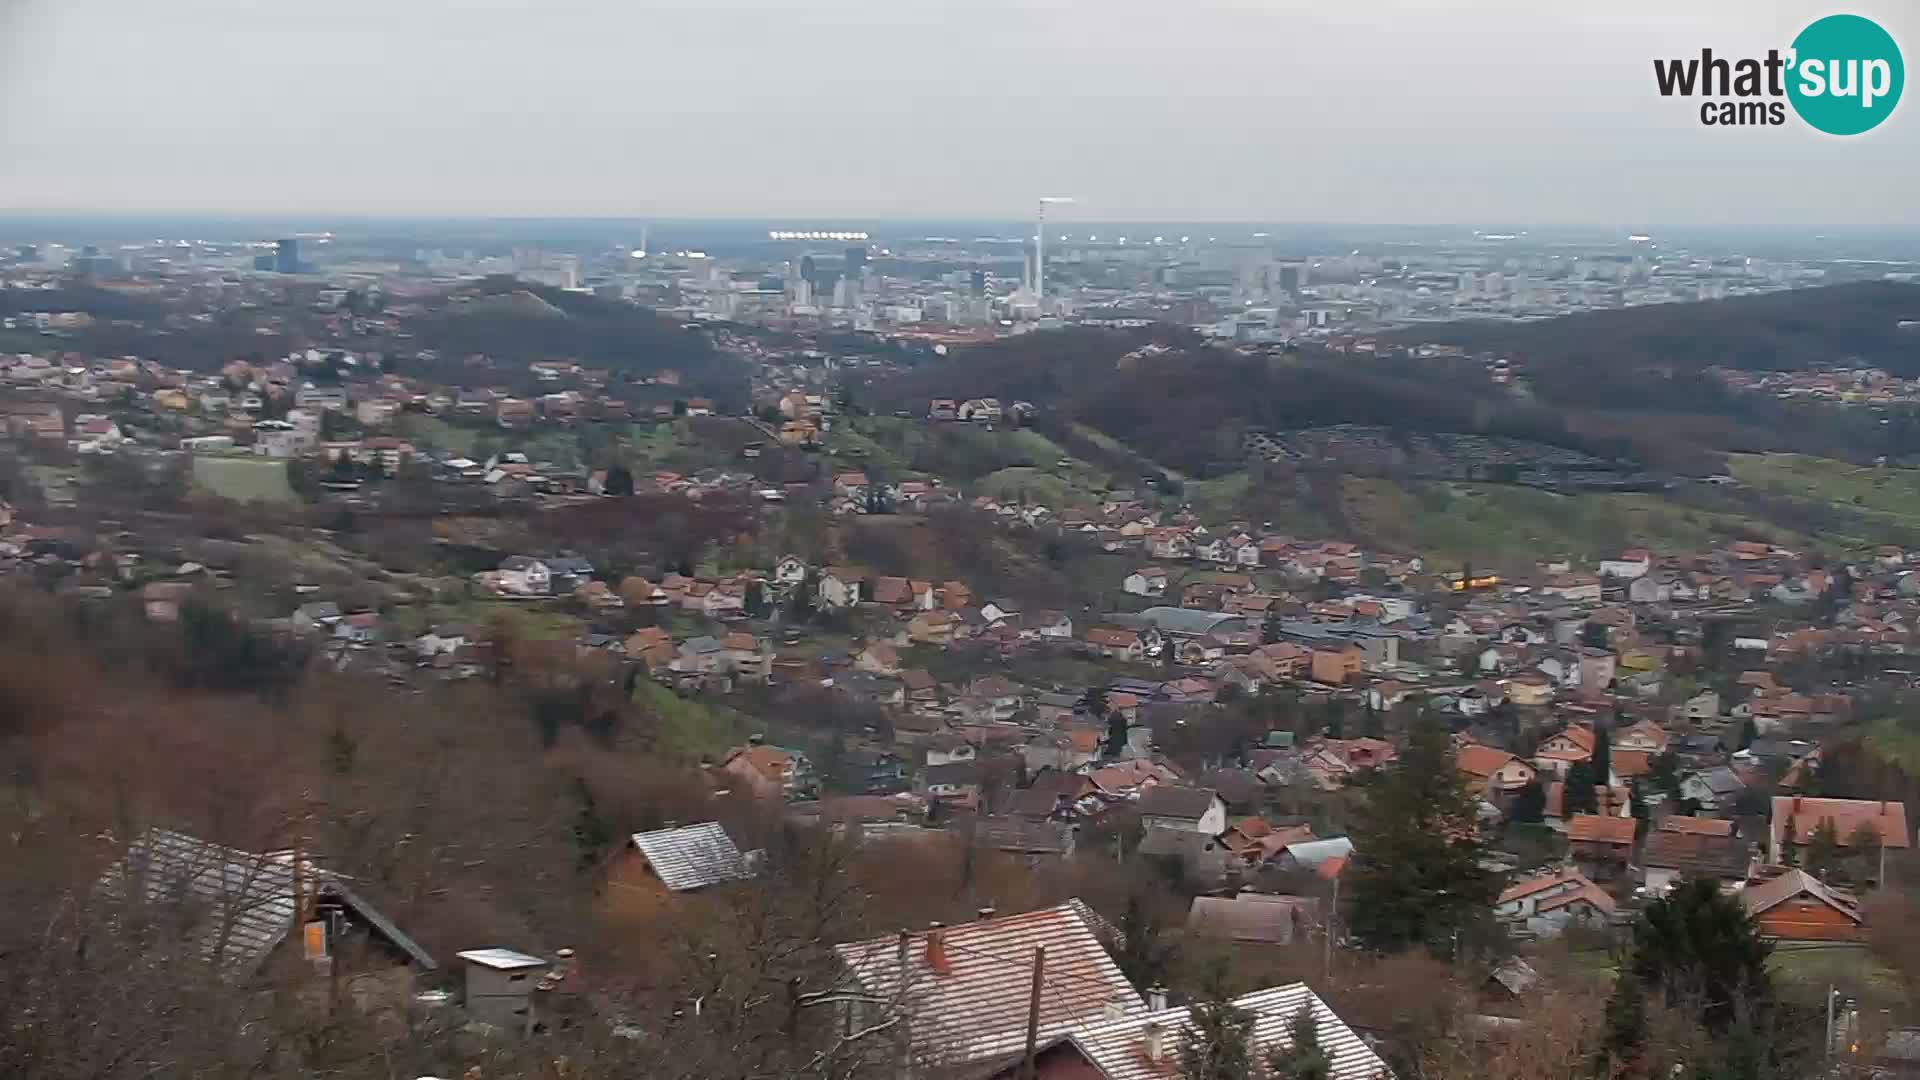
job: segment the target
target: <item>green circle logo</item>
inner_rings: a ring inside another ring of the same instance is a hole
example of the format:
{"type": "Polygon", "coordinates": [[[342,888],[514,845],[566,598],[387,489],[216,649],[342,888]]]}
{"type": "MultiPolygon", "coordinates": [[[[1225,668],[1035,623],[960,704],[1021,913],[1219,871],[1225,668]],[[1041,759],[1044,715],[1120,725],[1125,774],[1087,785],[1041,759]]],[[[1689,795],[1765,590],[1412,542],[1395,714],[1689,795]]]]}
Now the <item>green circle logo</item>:
{"type": "Polygon", "coordinates": [[[1904,66],[1897,43],[1880,25],[1862,16],[1846,14],[1825,17],[1809,25],[1793,40],[1788,96],[1796,113],[1812,127],[1831,135],[1856,135],[1873,129],[1891,114],[1900,97],[1904,82],[1904,66]]]}

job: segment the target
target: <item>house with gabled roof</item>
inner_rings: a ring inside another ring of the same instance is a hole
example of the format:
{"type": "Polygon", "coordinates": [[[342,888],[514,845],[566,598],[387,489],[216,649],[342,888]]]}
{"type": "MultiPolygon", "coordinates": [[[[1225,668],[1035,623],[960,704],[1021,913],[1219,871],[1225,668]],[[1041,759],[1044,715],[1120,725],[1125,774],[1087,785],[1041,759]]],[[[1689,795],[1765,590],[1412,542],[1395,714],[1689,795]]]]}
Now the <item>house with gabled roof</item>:
{"type": "Polygon", "coordinates": [[[1579,871],[1571,868],[1561,868],[1520,880],[1504,889],[1494,904],[1494,915],[1510,925],[1542,938],[1558,936],[1571,925],[1585,923],[1603,927],[1614,915],[1617,905],[1611,896],[1579,871]]]}
{"type": "Polygon", "coordinates": [[[1079,900],[1071,900],[1052,908],[879,937],[835,946],[847,998],[845,1022],[856,1030],[876,1023],[897,1022],[916,1059],[952,1066],[1018,1051],[1031,1024],[1042,1041],[1057,1037],[1082,1024],[1146,1013],[1145,1004],[1100,942],[1100,919],[1079,900]],[[1046,949],[1046,973],[1036,1006],[1024,971],[1036,948],[1046,949]]]}
{"type": "Polygon", "coordinates": [[[718,822],[706,823],[635,833],[608,869],[609,889],[644,889],[677,893],[696,891],[753,877],[752,859],[742,853],[718,822]]]}

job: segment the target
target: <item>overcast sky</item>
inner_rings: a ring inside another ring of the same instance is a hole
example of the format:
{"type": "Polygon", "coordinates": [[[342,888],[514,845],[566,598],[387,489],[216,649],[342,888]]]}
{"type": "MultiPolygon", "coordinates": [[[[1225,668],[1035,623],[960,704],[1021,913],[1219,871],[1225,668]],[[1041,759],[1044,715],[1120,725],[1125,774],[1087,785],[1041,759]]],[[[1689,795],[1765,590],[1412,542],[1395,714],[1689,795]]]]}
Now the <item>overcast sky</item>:
{"type": "Polygon", "coordinates": [[[1498,0],[164,0],[0,0],[0,209],[851,219],[1025,216],[1038,194],[1077,195],[1085,220],[1596,223],[1920,223],[1920,90],[1873,134],[1839,140],[1804,127],[1705,129],[1694,104],[1657,97],[1650,62],[1657,56],[1764,54],[1819,16],[1846,9],[1878,19],[1920,60],[1920,2],[1853,0],[1845,8],[1780,0],[1498,0]]]}

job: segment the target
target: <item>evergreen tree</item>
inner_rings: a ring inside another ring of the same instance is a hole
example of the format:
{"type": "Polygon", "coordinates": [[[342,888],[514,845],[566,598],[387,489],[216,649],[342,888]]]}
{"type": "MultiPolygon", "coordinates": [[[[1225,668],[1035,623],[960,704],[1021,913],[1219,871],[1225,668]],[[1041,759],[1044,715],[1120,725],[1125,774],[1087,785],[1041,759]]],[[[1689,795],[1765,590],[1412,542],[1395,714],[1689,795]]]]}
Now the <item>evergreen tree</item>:
{"type": "Polygon", "coordinates": [[[1262,638],[1263,644],[1275,644],[1281,640],[1281,631],[1283,623],[1280,613],[1276,610],[1270,610],[1262,624],[1262,638]]]}
{"type": "Polygon", "coordinates": [[[603,490],[606,494],[614,496],[631,496],[634,491],[634,479],[631,471],[626,465],[617,463],[608,468],[603,490]]]}
{"type": "Polygon", "coordinates": [[[1568,769],[1563,787],[1563,814],[1570,816],[1575,813],[1598,813],[1597,783],[1594,767],[1590,761],[1574,762],[1568,769]]]}
{"type": "Polygon", "coordinates": [[[1476,801],[1457,770],[1447,730],[1431,718],[1421,718],[1412,727],[1407,748],[1381,781],[1371,787],[1353,830],[1354,854],[1350,867],[1353,902],[1349,930],[1370,948],[1390,950],[1423,944],[1434,948],[1483,927],[1498,889],[1481,863],[1483,853],[1476,826],[1476,801]]]}
{"type": "Polygon", "coordinates": [[[1511,817],[1513,821],[1526,824],[1537,824],[1543,820],[1546,800],[1546,793],[1538,778],[1530,780],[1516,792],[1511,807],[1511,817]]]}
{"type": "Polygon", "coordinates": [[[1318,1028],[1313,1015],[1312,1006],[1308,1004],[1301,1007],[1290,1020],[1290,1045],[1283,1049],[1277,1048],[1268,1055],[1268,1068],[1273,1080],[1329,1080],[1332,1070],[1332,1059],[1320,1043],[1318,1028]]]}
{"type": "Polygon", "coordinates": [[[1190,1006],[1186,1039],[1181,1049],[1178,1074],[1181,1080],[1249,1080],[1253,1072],[1252,1034],[1256,1017],[1253,1013],[1240,1009],[1223,997],[1190,1006]]]}
{"type": "Polygon", "coordinates": [[[1591,759],[1594,782],[1601,785],[1610,784],[1612,776],[1611,763],[1611,730],[1607,727],[1596,724],[1594,731],[1594,747],[1591,759]]]}
{"type": "Polygon", "coordinates": [[[1837,866],[1839,861],[1840,842],[1835,821],[1830,817],[1822,817],[1810,835],[1805,849],[1803,863],[1804,869],[1823,880],[1827,878],[1837,866]]]}
{"type": "Polygon", "coordinates": [[[1124,753],[1128,745],[1128,722],[1123,712],[1115,708],[1107,717],[1108,729],[1104,747],[1105,756],[1109,758],[1118,758],[1124,753]]]}
{"type": "Polygon", "coordinates": [[[1631,972],[1623,972],[1616,976],[1614,988],[1605,1008],[1596,1072],[1597,1076],[1633,1075],[1633,1063],[1643,1054],[1648,1032],[1641,978],[1631,972]]]}
{"type": "Polygon", "coordinates": [[[1702,1024],[1715,1035],[1726,1032],[1738,1016],[1766,1008],[1772,1001],[1772,987],[1765,963],[1771,950],[1738,898],[1724,894],[1712,879],[1688,879],[1643,909],[1636,926],[1631,972],[1651,987],[1661,988],[1669,1005],[1698,1005],[1702,1024]]]}
{"type": "Polygon", "coordinates": [[[1081,701],[1081,707],[1090,717],[1105,717],[1108,712],[1108,692],[1105,687],[1097,684],[1089,687],[1083,695],[1081,701]]]}
{"type": "Polygon", "coordinates": [[[1117,926],[1115,963],[1133,986],[1145,988],[1157,986],[1163,981],[1171,964],[1172,950],[1165,940],[1158,921],[1140,893],[1130,893],[1117,926]]]}
{"type": "Polygon", "coordinates": [[[611,828],[598,813],[595,799],[583,778],[575,778],[575,792],[578,805],[572,830],[576,848],[576,867],[582,871],[590,869],[596,864],[611,841],[612,835],[611,828]]]}

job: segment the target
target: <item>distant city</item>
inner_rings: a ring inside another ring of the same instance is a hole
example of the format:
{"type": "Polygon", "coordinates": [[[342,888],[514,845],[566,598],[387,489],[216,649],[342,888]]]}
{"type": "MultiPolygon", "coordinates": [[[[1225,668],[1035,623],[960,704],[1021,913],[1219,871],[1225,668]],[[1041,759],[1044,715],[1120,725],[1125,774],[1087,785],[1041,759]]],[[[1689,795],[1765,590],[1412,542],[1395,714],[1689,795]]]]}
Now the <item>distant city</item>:
{"type": "Polygon", "coordinates": [[[1714,299],[1861,280],[1913,281],[1920,272],[1920,237],[1866,230],[1629,230],[1102,223],[1074,220],[1071,205],[1051,206],[1051,222],[1039,218],[1014,223],[670,222],[656,226],[637,221],[361,222],[276,235],[247,222],[0,220],[0,273],[10,287],[30,287],[75,275],[101,282],[290,274],[353,288],[373,284],[398,293],[498,275],[642,304],[685,320],[719,320],[801,331],[831,329],[953,336],[962,341],[1075,324],[1188,326],[1212,338],[1253,343],[1310,340],[1466,319],[1529,321],[1586,311],[1714,299]]]}

